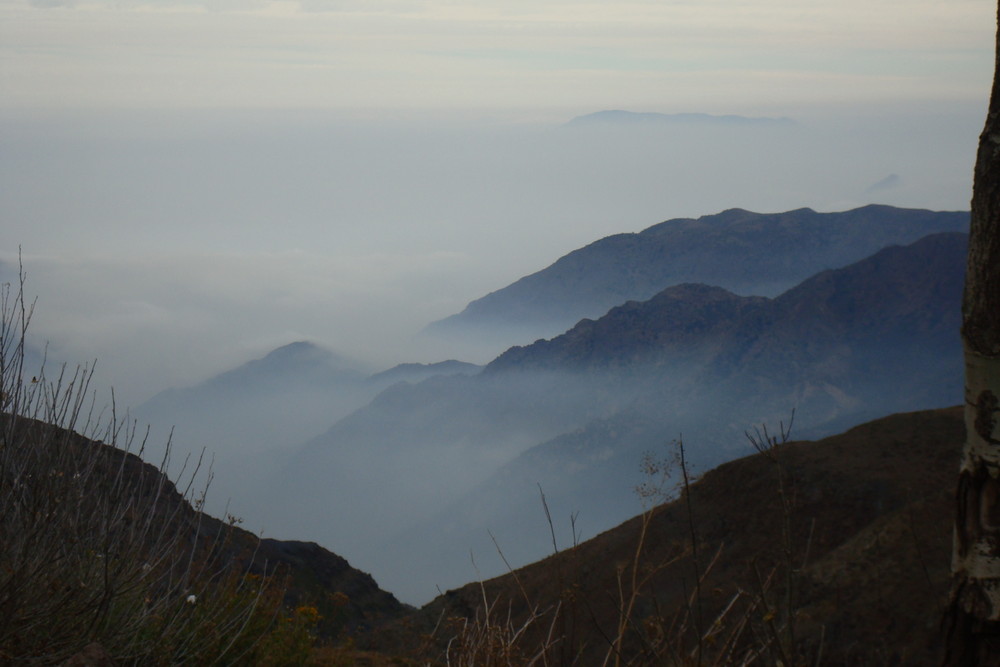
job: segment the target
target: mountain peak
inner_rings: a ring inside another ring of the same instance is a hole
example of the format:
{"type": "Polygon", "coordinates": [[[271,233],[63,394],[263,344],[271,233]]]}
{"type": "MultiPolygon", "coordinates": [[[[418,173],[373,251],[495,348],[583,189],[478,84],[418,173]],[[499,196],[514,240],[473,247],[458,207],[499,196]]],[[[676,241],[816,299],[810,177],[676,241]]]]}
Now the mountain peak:
{"type": "Polygon", "coordinates": [[[329,358],[334,355],[332,352],[319,346],[312,342],[303,340],[290,343],[276,348],[263,357],[262,360],[272,360],[272,361],[308,358],[329,358]]]}

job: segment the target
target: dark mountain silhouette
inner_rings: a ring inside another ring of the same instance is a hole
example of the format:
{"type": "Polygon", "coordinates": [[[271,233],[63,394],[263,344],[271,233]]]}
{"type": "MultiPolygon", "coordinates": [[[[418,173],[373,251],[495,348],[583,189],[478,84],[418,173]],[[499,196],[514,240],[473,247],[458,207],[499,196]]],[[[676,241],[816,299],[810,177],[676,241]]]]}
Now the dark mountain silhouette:
{"type": "Polygon", "coordinates": [[[680,113],[668,114],[652,112],[635,112],[623,110],[606,110],[576,117],[567,123],[567,127],[575,127],[599,125],[657,125],[668,124],[747,125],[792,126],[796,125],[795,121],[786,117],[775,118],[769,117],[749,117],[737,115],[714,115],[703,113],[680,113]]]}
{"type": "MultiPolygon", "coordinates": [[[[683,285],[668,288],[646,302],[628,302],[596,320],[584,320],[560,337],[507,351],[474,377],[435,377],[417,384],[395,386],[306,446],[288,462],[280,483],[358,510],[325,517],[330,535],[352,535],[349,558],[366,562],[406,600],[471,576],[466,554],[471,546],[483,571],[498,565],[485,563],[493,549],[485,525],[500,539],[511,562],[522,563],[538,557],[551,541],[539,510],[539,484],[556,517],[579,512],[577,528],[585,537],[635,514],[639,505],[632,491],[644,451],[663,451],[667,444],[683,434],[690,464],[701,471],[745,453],[743,431],[753,423],[787,421],[794,408],[796,434],[815,438],[883,414],[946,405],[961,395],[961,349],[958,332],[967,238],[966,234],[934,234],[906,247],[892,246],[848,267],[822,272],[776,298],[738,296],[715,286],[683,285]],[[524,526],[534,518],[538,540],[526,539],[524,526]],[[435,579],[416,583],[416,572],[435,579]]],[[[564,544],[571,542],[570,526],[559,525],[558,538],[564,544]]],[[[289,520],[316,526],[316,519],[299,513],[289,520]]]]}
{"type": "MultiPolygon", "coordinates": [[[[216,571],[231,563],[235,572],[277,576],[284,590],[284,601],[290,609],[300,604],[317,606],[322,616],[316,629],[330,638],[344,632],[359,632],[409,611],[393,595],[379,588],[372,576],[351,566],[345,559],[314,543],[260,538],[229,520],[223,521],[197,509],[162,471],[134,454],[53,425],[21,417],[10,432],[17,436],[4,441],[16,452],[5,459],[12,470],[32,470],[39,460],[50,462],[49,475],[75,479],[83,475],[94,494],[105,494],[114,499],[106,504],[81,502],[80,506],[108,510],[107,522],[120,520],[110,512],[124,512],[140,525],[150,522],[140,533],[145,540],[127,554],[134,558],[143,557],[143,550],[150,550],[149,560],[156,562],[165,557],[166,549],[177,549],[177,556],[186,560],[189,555],[196,561],[210,557],[216,571]],[[72,456],[59,455],[57,451],[72,451],[72,456]],[[335,600],[333,594],[343,594],[335,600]]],[[[65,541],[59,553],[76,548],[71,535],[57,534],[43,537],[45,530],[58,531],[66,525],[56,520],[39,522],[35,544],[65,541]]],[[[5,427],[11,415],[3,413],[0,418],[5,427]]],[[[134,594],[138,582],[128,581],[134,594]]],[[[13,609],[17,609],[16,600],[7,600],[13,609]]],[[[39,484],[40,492],[53,490],[39,484]]]]}
{"type": "Polygon", "coordinates": [[[819,271],[841,267],[861,259],[890,244],[907,244],[934,232],[968,231],[969,212],[936,212],[872,205],[845,212],[820,214],[808,208],[770,215],[734,209],[707,216],[668,220],[639,232],[609,236],[564,256],[550,266],[468,304],[462,312],[428,325],[426,335],[471,336],[507,345],[559,334],[583,318],[596,318],[612,307],[630,300],[644,301],[672,284],[701,283],[723,287],[736,294],[775,296],[819,271]]]}
{"type": "Polygon", "coordinates": [[[630,302],[613,309],[597,321],[584,320],[563,335],[524,347],[513,347],[485,367],[484,374],[554,368],[592,372],[607,371],[629,378],[658,374],[659,366],[690,367],[696,372],[698,385],[712,386],[730,376],[784,376],[807,364],[823,369],[831,379],[872,368],[890,367],[904,359],[917,359],[923,344],[938,347],[955,343],[958,299],[962,283],[962,262],[967,250],[967,235],[952,233],[932,235],[906,247],[892,246],[846,268],[822,272],[776,298],[739,297],[720,288],[701,285],[683,285],[667,289],[646,302],[630,302]]]}
{"type": "MultiPolygon", "coordinates": [[[[793,442],[725,464],[703,475],[683,498],[657,507],[645,532],[645,546],[639,555],[640,573],[651,577],[641,588],[629,628],[671,627],[693,595],[705,629],[735,597],[737,602],[716,628],[725,638],[746,615],[746,603],[773,571],[769,592],[775,623],[781,626],[790,608],[796,612],[799,649],[807,663],[940,665],[940,618],[949,590],[954,481],[965,433],[961,407],[888,416],[816,442],[793,442]],[[704,572],[716,554],[717,558],[698,590],[693,577],[695,567],[704,572]],[[692,535],[696,536],[698,561],[691,550],[692,535]],[[781,474],[785,501],[778,488],[781,474]],[[787,599],[785,584],[794,585],[787,599]]],[[[483,600],[495,603],[499,621],[520,629],[532,609],[546,614],[527,628],[526,646],[540,646],[552,632],[559,640],[557,656],[576,656],[581,664],[600,664],[619,628],[622,590],[628,596],[631,571],[642,529],[642,517],[636,517],[585,542],[503,576],[445,592],[392,632],[400,647],[416,648],[418,633],[429,632],[442,617],[483,618],[483,600]]],[[[648,645],[630,632],[624,646],[626,661],[648,645]]],[[[694,650],[693,630],[683,634],[685,649],[694,650]]],[[[759,610],[749,622],[758,624],[767,614],[759,610]]],[[[706,645],[706,652],[720,647],[722,639],[706,645]]],[[[437,631],[442,644],[452,635],[437,631]]],[[[658,638],[649,632],[646,643],[658,638]]]]}
{"type": "MultiPolygon", "coordinates": [[[[285,594],[285,602],[290,608],[302,604],[315,604],[322,613],[317,628],[318,632],[328,638],[335,638],[345,630],[349,632],[366,632],[392,619],[403,615],[410,610],[388,592],[380,588],[371,575],[351,566],[348,561],[314,542],[265,538],[258,542],[256,557],[261,568],[266,567],[273,571],[286,572],[290,581],[285,594]],[[337,605],[331,596],[339,592],[347,598],[342,605],[337,605]]],[[[240,539],[245,542],[251,542],[257,538],[245,532],[240,539]]]]}

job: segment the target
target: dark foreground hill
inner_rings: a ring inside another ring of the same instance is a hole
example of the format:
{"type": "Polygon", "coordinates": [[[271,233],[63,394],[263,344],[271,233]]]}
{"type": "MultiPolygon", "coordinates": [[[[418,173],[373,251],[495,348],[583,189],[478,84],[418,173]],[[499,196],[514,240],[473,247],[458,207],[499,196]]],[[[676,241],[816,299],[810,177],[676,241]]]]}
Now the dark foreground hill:
{"type": "MultiPolygon", "coordinates": [[[[965,431],[960,407],[888,416],[816,442],[793,442],[719,466],[692,484],[682,496],[579,545],[501,577],[446,592],[396,629],[400,649],[416,646],[409,633],[438,627],[439,649],[450,639],[453,648],[473,639],[454,620],[445,631],[441,619],[465,619],[481,630],[490,606],[494,637],[513,644],[516,654],[531,655],[547,643],[550,664],[600,664],[610,650],[641,664],[659,664],[673,652],[699,655],[698,635],[706,665],[731,642],[734,655],[763,646],[764,664],[775,664],[782,650],[796,664],[917,665],[940,664],[940,617],[948,589],[954,483],[965,431]],[[502,630],[523,628],[525,633],[515,641],[502,630]]],[[[674,466],[670,482],[682,482],[681,470],[674,466]]]]}
{"type": "MultiPolygon", "coordinates": [[[[246,664],[248,651],[261,649],[276,634],[295,639],[284,627],[304,608],[319,634],[330,637],[372,628],[375,624],[400,616],[406,609],[390,594],[380,589],[369,575],[351,567],[346,560],[313,543],[257,539],[230,516],[223,522],[199,511],[205,495],[193,494],[187,480],[182,491],[155,467],[127,452],[42,421],[0,415],[0,622],[0,664],[58,664],[94,641],[122,664],[176,664],[193,661],[203,665],[220,658],[226,664],[246,664]]],[[[128,426],[108,431],[109,437],[127,439],[128,426]]]]}
{"type": "Polygon", "coordinates": [[[820,271],[841,267],[861,259],[890,244],[907,244],[935,232],[965,232],[968,228],[969,212],[939,212],[872,205],[844,212],[820,213],[807,208],[769,215],[734,208],[714,215],[668,220],[638,232],[609,236],[563,256],[550,266],[470,303],[462,312],[428,325],[429,334],[454,336],[471,335],[508,344],[528,342],[562,332],[584,317],[593,318],[629,300],[644,301],[669,286],[684,283],[702,283],[724,288],[737,294],[775,296],[820,271]]]}

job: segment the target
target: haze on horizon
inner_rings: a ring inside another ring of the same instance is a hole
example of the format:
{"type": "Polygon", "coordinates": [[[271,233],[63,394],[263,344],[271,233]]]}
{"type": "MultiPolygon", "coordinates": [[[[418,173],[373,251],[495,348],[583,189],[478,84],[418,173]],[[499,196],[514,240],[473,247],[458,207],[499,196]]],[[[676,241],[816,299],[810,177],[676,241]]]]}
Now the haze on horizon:
{"type": "Polygon", "coordinates": [[[309,339],[382,369],[402,361],[433,361],[454,356],[482,363],[499,350],[420,348],[410,338],[419,328],[601,236],[644,228],[667,218],[715,213],[726,208],[839,210],[871,202],[941,209],[967,209],[973,153],[992,70],[992,10],[978,2],[833,1],[806,7],[789,0],[605,4],[567,1],[486,3],[216,0],[0,0],[0,269],[9,280],[21,248],[31,292],[40,296],[33,329],[57,361],[98,361],[100,382],[114,385],[125,404],[140,402],[163,388],[192,384],[292,340],[309,339]],[[718,130],[578,133],[560,126],[572,117],[604,109],[793,117],[799,124],[786,132],[718,130]]]}
{"type": "MultiPolygon", "coordinates": [[[[16,280],[19,254],[37,305],[31,331],[52,362],[97,362],[96,390],[114,386],[119,409],[138,405],[166,388],[191,386],[293,341],[311,340],[377,371],[401,362],[489,361],[500,349],[435,345],[413,336],[426,325],[600,237],[643,229],[666,219],[713,214],[734,207],[770,213],[805,207],[831,212],[873,203],[941,210],[968,210],[976,139],[982,127],[994,62],[994,15],[990,5],[966,0],[846,0],[804,4],[796,0],[634,1],[625,3],[490,1],[467,5],[430,0],[0,0],[0,280],[16,280]],[[793,118],[793,126],[564,127],[575,116],[606,110],[793,118]]],[[[220,448],[214,489],[237,510],[292,494],[282,487],[239,498],[245,484],[301,442],[251,442],[225,423],[202,435],[220,448]]],[[[287,514],[263,524],[267,536],[319,540],[339,554],[351,546],[310,526],[293,535],[287,514]]],[[[458,476],[434,461],[421,483],[458,476]]],[[[200,446],[180,427],[178,453],[200,446]]],[[[260,529],[263,513],[249,510],[248,527],[260,529]]]]}

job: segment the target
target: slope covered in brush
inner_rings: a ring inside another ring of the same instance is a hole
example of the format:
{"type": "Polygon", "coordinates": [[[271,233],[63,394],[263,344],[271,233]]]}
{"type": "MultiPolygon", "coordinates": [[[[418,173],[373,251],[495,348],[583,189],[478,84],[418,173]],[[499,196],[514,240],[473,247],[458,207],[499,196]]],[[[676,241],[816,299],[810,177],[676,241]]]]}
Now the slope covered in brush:
{"type": "MultiPolygon", "coordinates": [[[[441,616],[485,620],[485,603],[492,604],[496,627],[526,628],[516,648],[531,656],[548,643],[550,658],[562,664],[599,664],[614,649],[642,664],[660,664],[669,653],[702,651],[706,661],[754,648],[774,658],[772,638],[780,638],[786,652],[805,664],[941,664],[939,622],[949,589],[954,480],[965,432],[961,407],[888,416],[816,442],[792,442],[727,463],[703,475],[679,498],[578,545],[498,578],[448,591],[424,607],[409,626],[427,631],[441,616]],[[698,647],[698,634],[711,638],[698,647]]],[[[668,484],[682,484],[681,470],[673,466],[668,484]]],[[[461,645],[451,632],[438,632],[439,639],[461,645]]]]}

